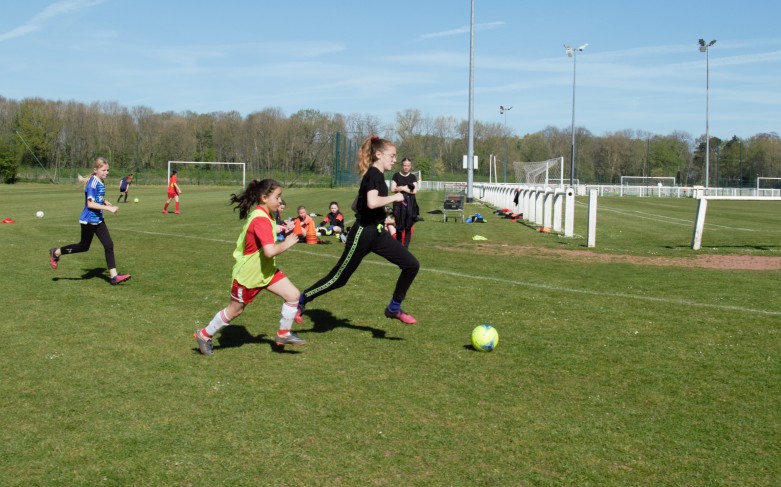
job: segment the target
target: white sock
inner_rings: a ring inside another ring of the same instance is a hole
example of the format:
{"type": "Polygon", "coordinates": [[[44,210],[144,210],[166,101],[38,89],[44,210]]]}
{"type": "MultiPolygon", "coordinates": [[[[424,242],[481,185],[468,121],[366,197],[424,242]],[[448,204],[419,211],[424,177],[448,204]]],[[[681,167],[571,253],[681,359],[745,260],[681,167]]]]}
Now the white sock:
{"type": "Polygon", "coordinates": [[[289,332],[292,327],[293,320],[296,315],[298,302],[285,302],[282,306],[281,312],[280,327],[279,329],[282,334],[289,332]]]}
{"type": "Polygon", "coordinates": [[[214,317],[211,321],[204,329],[205,333],[212,337],[224,327],[229,325],[231,320],[227,315],[226,308],[216,313],[214,317]]]}

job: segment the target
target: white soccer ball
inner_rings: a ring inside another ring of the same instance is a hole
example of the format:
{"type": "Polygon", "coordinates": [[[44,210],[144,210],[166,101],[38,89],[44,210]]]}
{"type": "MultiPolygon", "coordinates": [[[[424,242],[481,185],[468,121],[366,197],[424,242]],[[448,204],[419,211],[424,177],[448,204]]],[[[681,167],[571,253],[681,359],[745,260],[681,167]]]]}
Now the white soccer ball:
{"type": "Polygon", "coordinates": [[[36,217],[39,218],[43,218],[44,216],[44,212],[39,210],[39,211],[36,212],[36,217]]]}
{"type": "Polygon", "coordinates": [[[139,199],[137,198],[135,198],[134,201],[134,203],[139,203],[139,199]]]}

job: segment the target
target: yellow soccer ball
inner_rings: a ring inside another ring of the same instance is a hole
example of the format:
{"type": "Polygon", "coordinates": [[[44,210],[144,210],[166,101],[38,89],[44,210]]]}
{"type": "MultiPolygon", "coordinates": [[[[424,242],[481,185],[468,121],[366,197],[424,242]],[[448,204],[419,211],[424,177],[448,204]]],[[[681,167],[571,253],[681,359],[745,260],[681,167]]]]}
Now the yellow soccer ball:
{"type": "Polygon", "coordinates": [[[482,324],[473,329],[471,336],[472,345],[476,350],[484,352],[490,352],[498,345],[499,337],[497,330],[489,324],[482,324]]]}

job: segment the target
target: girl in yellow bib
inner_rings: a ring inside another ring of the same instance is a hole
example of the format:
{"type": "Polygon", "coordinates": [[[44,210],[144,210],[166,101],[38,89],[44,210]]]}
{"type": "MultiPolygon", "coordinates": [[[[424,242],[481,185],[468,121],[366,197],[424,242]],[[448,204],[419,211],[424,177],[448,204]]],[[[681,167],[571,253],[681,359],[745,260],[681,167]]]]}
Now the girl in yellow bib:
{"type": "Polygon", "coordinates": [[[206,327],[196,330],[194,334],[199,350],[202,354],[209,355],[213,353],[212,339],[217,332],[229,324],[242,313],[245,307],[252,302],[261,290],[266,289],[284,299],[282,307],[279,330],[275,338],[276,345],[303,345],[307,343],[290,330],[295,317],[300,292],[285,275],[276,266],[275,257],[299,242],[298,236],[292,232],[292,223],[287,224],[288,236],[282,241],[277,243],[277,225],[274,216],[280,205],[282,190],[280,183],[272,179],[252,180],[243,193],[231,195],[231,204],[235,204],[234,211],[239,209],[239,218],[247,220],[237,241],[237,245],[233,255],[236,261],[232,274],[231,300],[228,306],[218,312],[206,327]]]}

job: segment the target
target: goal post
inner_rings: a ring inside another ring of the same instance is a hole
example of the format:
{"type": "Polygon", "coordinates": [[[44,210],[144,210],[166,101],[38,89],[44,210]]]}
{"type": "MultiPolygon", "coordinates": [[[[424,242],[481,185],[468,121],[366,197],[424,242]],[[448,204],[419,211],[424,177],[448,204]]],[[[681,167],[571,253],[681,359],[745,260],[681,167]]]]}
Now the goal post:
{"type": "Polygon", "coordinates": [[[658,196],[662,195],[661,188],[668,187],[676,187],[676,178],[673,176],[668,177],[658,176],[620,176],[620,196],[631,195],[644,196],[653,194],[655,191],[658,196]]]}
{"type": "Polygon", "coordinates": [[[756,177],[756,194],[759,196],[771,196],[769,197],[781,196],[781,178],[775,177],[756,177]]]}
{"type": "Polygon", "coordinates": [[[563,168],[563,157],[556,157],[545,161],[527,162],[513,162],[513,166],[515,171],[516,184],[541,185],[546,187],[553,186],[564,187],[563,168]]]}
{"type": "Polygon", "coordinates": [[[168,161],[167,174],[167,181],[170,180],[172,169],[177,165],[204,165],[227,166],[241,166],[241,184],[242,188],[246,187],[246,163],[242,162],[212,162],[190,161],[168,161]]]}
{"type": "Polygon", "coordinates": [[[660,182],[664,186],[676,186],[676,178],[673,176],[668,177],[640,176],[620,176],[620,180],[621,186],[658,186],[660,182]]]}

